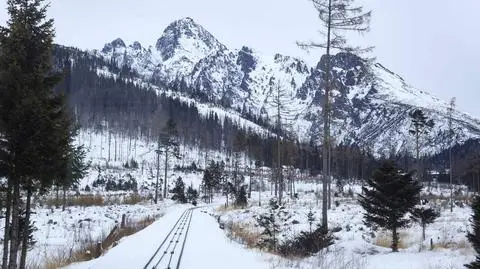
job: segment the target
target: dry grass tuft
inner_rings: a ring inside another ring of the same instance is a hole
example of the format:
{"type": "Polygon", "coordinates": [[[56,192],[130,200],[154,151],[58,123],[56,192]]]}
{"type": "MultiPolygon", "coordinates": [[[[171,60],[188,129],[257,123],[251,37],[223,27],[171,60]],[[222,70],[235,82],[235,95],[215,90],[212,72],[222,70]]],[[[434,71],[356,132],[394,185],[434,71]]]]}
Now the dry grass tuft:
{"type": "MultiPolygon", "coordinates": [[[[105,204],[105,202],[104,198],[100,195],[94,195],[88,194],[90,195],[83,195],[67,196],[66,199],[66,205],[67,207],[74,206],[86,207],[95,206],[101,206],[105,204]]],[[[63,198],[58,199],[54,198],[47,198],[46,200],[39,202],[42,204],[48,207],[48,208],[61,207],[63,203],[63,198]]]]}
{"type": "Polygon", "coordinates": [[[433,244],[433,249],[453,249],[457,250],[468,249],[470,248],[469,242],[468,244],[467,240],[461,240],[457,242],[445,240],[441,240],[440,242],[436,243],[433,244]]]}
{"type": "MultiPolygon", "coordinates": [[[[391,248],[392,242],[392,236],[390,233],[384,232],[380,232],[375,239],[374,245],[381,246],[379,247],[391,248]]],[[[399,239],[398,248],[400,249],[404,249],[408,248],[407,244],[401,239],[407,235],[403,233],[399,233],[400,241],[399,239]]]]}
{"type": "Polygon", "coordinates": [[[123,204],[132,205],[138,204],[146,201],[148,198],[144,196],[142,196],[137,193],[133,193],[123,198],[123,204]]]}
{"type": "Polygon", "coordinates": [[[239,207],[234,205],[230,205],[227,207],[223,205],[221,206],[220,206],[215,210],[220,213],[224,213],[232,211],[241,209],[245,209],[245,207],[239,207]]]}
{"type": "MultiPolygon", "coordinates": [[[[84,207],[98,206],[111,205],[118,205],[122,204],[131,205],[138,204],[144,202],[148,200],[148,198],[137,193],[129,193],[131,194],[109,195],[104,196],[97,194],[90,194],[74,195],[70,195],[66,197],[66,206],[69,207],[73,206],[84,207]]],[[[52,197],[39,202],[41,204],[47,206],[47,208],[61,207],[63,203],[62,198],[58,199],[52,197]]]]}
{"type": "Polygon", "coordinates": [[[247,246],[247,247],[252,248],[256,247],[261,237],[261,233],[259,231],[255,231],[250,226],[239,223],[234,223],[230,226],[229,231],[229,237],[236,241],[239,241],[247,246]]]}

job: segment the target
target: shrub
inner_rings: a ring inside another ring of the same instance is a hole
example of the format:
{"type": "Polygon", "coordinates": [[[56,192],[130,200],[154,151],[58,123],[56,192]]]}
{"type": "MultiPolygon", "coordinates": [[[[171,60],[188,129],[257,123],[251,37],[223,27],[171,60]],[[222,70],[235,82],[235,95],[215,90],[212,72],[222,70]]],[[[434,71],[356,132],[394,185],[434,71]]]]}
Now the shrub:
{"type": "Polygon", "coordinates": [[[310,256],[329,246],[333,244],[334,239],[331,232],[325,230],[318,226],[314,231],[301,232],[298,236],[292,239],[286,241],[279,245],[278,251],[282,256],[287,257],[305,257],[310,256]]]}

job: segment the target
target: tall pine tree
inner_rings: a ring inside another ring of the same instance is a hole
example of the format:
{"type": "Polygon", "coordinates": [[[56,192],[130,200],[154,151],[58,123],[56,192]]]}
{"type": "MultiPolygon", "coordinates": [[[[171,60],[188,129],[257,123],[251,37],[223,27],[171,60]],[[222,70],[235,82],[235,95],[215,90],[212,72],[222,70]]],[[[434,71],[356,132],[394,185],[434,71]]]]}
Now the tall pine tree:
{"type": "Polygon", "coordinates": [[[21,225],[20,219],[21,212],[25,212],[22,222],[29,224],[31,195],[36,191],[47,188],[53,184],[53,179],[63,165],[64,156],[68,154],[70,121],[66,111],[64,98],[54,94],[53,88],[60,80],[60,75],[54,74],[51,67],[51,54],[53,47],[53,38],[54,34],[53,21],[46,18],[47,5],[41,0],[7,0],[7,6],[9,17],[6,27],[0,27],[0,127],[2,144],[1,155],[3,167],[8,181],[2,268],[25,268],[28,237],[28,233],[20,230],[29,225],[21,225]],[[21,195],[22,188],[26,193],[26,207],[22,210],[21,195]],[[20,245],[22,252],[19,266],[17,264],[20,245]]]}
{"type": "Polygon", "coordinates": [[[433,128],[434,124],[433,120],[428,118],[421,109],[415,109],[409,113],[411,120],[412,127],[408,132],[415,137],[415,141],[416,159],[417,165],[416,169],[417,169],[418,176],[421,180],[422,176],[420,173],[421,171],[420,162],[420,146],[421,148],[420,142],[421,136],[425,135],[433,128]]]}
{"type": "Polygon", "coordinates": [[[170,155],[175,158],[180,159],[179,147],[179,143],[177,141],[178,133],[175,121],[170,118],[167,122],[161,133],[159,142],[162,146],[161,152],[165,153],[164,172],[164,176],[163,197],[165,198],[167,197],[168,179],[167,180],[168,172],[168,164],[170,155]]]}

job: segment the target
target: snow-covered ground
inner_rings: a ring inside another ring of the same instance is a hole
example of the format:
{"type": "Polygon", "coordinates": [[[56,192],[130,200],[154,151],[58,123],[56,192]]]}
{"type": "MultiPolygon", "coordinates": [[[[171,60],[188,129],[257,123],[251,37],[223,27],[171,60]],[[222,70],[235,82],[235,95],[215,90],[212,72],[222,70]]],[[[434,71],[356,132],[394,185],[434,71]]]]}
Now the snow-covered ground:
{"type": "MultiPolygon", "coordinates": [[[[110,155],[109,151],[109,132],[99,133],[82,129],[77,140],[87,148],[87,161],[91,163],[91,167],[87,176],[80,182],[78,191],[69,191],[68,197],[76,198],[90,196],[103,200],[100,206],[77,206],[69,207],[64,211],[60,208],[55,208],[52,204],[55,197],[55,190],[43,197],[33,199],[32,218],[36,230],[33,234],[36,243],[27,256],[27,263],[37,265],[54,256],[68,256],[78,248],[82,242],[95,242],[109,234],[114,226],[120,223],[124,213],[129,221],[133,222],[148,218],[158,219],[165,214],[174,203],[170,200],[163,201],[157,205],[153,204],[152,198],[154,193],[153,183],[155,182],[156,164],[155,144],[140,139],[136,141],[115,135],[110,136],[110,155]],[[99,175],[117,182],[131,178],[135,179],[138,184],[138,195],[133,191],[106,191],[104,185],[93,187],[93,182],[98,179],[99,175]],[[122,164],[132,159],[136,160],[140,166],[136,169],[125,169],[122,164]],[[128,198],[132,195],[136,195],[141,198],[139,204],[125,204],[121,202],[128,198]],[[87,184],[91,190],[85,191],[87,184]]],[[[188,165],[194,162],[204,166],[205,153],[201,153],[197,148],[182,147],[184,158],[178,161],[169,163],[169,167],[188,165]]],[[[171,189],[176,178],[181,177],[187,186],[191,185],[198,189],[203,175],[199,172],[185,172],[169,170],[169,188],[171,189]]],[[[0,221],[0,238],[3,238],[4,221],[0,221]]],[[[208,158],[221,159],[213,151],[208,158]]],[[[160,170],[163,176],[163,160],[160,170]]]]}
{"type": "MultiPolygon", "coordinates": [[[[207,205],[194,211],[180,268],[246,268],[259,269],[276,268],[283,269],[292,268],[371,269],[395,269],[399,268],[440,269],[462,268],[464,264],[474,259],[474,252],[466,241],[465,234],[468,227],[468,218],[471,213],[469,208],[455,207],[452,213],[444,209],[440,218],[427,228],[427,238],[424,249],[419,253],[421,229],[416,225],[401,231],[401,248],[399,253],[393,253],[383,244],[389,244],[388,234],[378,231],[373,238],[371,232],[362,222],[362,210],[352,198],[337,198],[333,201],[339,201],[339,206],[333,206],[329,212],[331,227],[342,227],[341,231],[334,234],[336,238],[335,244],[318,254],[304,259],[287,259],[255,249],[248,248],[239,241],[228,236],[228,223],[242,224],[255,230],[253,216],[266,211],[265,207],[251,206],[245,209],[222,211],[217,210],[222,206],[222,198],[218,197],[213,205],[207,205]],[[217,221],[218,214],[227,229],[221,230],[217,221]],[[429,250],[429,238],[433,239],[435,249],[429,250]]],[[[68,269],[123,268],[142,268],[186,207],[176,206],[154,224],[138,233],[125,239],[116,247],[97,260],[71,265],[68,269]]],[[[302,193],[296,202],[290,201],[286,210],[300,223],[283,226],[282,233],[286,238],[309,228],[306,219],[306,212],[311,208],[316,212],[317,218],[320,213],[314,193],[302,193]]],[[[252,198],[259,194],[253,193],[252,198]]],[[[253,198],[252,203],[258,203],[253,198]]],[[[268,193],[264,193],[265,199],[268,193]]]]}
{"type": "MultiPolygon", "coordinates": [[[[259,252],[248,250],[238,244],[232,244],[220,228],[219,230],[216,220],[199,208],[193,212],[192,225],[189,231],[187,244],[186,244],[182,258],[181,268],[252,268],[250,269],[270,268],[270,255],[265,255],[259,252]]],[[[105,255],[98,259],[89,262],[81,263],[67,267],[69,269],[81,269],[108,268],[129,269],[142,268],[144,266],[168,232],[183,212],[183,208],[180,207],[176,210],[171,212],[154,224],[138,233],[125,239],[115,248],[105,255]]]]}
{"type": "Polygon", "coordinates": [[[114,226],[120,223],[122,219],[122,215],[126,214],[127,220],[133,222],[148,218],[159,218],[165,214],[171,202],[156,205],[152,204],[124,205],[97,206],[91,207],[68,207],[65,212],[60,209],[35,208],[32,216],[32,220],[38,230],[33,233],[34,237],[37,242],[33,248],[28,254],[28,260],[30,264],[41,264],[50,257],[69,255],[76,250],[81,245],[81,242],[94,242],[100,240],[110,233],[114,226]]]}
{"type": "MultiPolygon", "coordinates": [[[[388,247],[390,241],[388,233],[380,231],[373,232],[363,224],[362,208],[358,204],[354,195],[362,190],[356,183],[344,185],[344,195],[333,198],[329,219],[331,228],[340,227],[340,231],[335,233],[335,244],[318,254],[304,259],[287,259],[246,246],[239,238],[233,238],[229,233],[229,228],[233,223],[258,234],[262,231],[256,224],[254,216],[268,212],[268,200],[272,195],[269,184],[265,181],[265,191],[258,193],[255,186],[247,209],[219,210],[224,204],[225,197],[218,196],[212,205],[200,204],[201,208],[194,211],[190,230],[187,239],[181,268],[312,268],[373,268],[416,268],[439,269],[462,268],[464,264],[474,259],[474,253],[466,238],[471,210],[468,206],[455,206],[453,212],[449,212],[449,205],[444,200],[430,201],[442,208],[441,216],[427,228],[423,250],[419,252],[421,237],[421,228],[415,224],[401,231],[401,248],[399,253],[392,253],[388,247]],[[221,230],[217,221],[217,216],[227,229],[221,230]],[[430,239],[433,239],[434,249],[430,251],[430,239]],[[258,206],[260,196],[262,206],[258,206]]],[[[123,213],[133,220],[154,216],[158,221],[143,230],[120,241],[119,245],[109,250],[98,259],[68,267],[73,269],[96,268],[142,268],[183,211],[190,206],[174,204],[168,200],[156,206],[148,198],[139,205],[109,205],[90,207],[69,207],[64,213],[59,209],[49,209],[44,205],[36,204],[32,218],[38,230],[34,234],[37,243],[27,257],[29,262],[38,264],[52,255],[69,254],[79,240],[95,240],[109,233],[114,225],[121,221],[123,213]]],[[[93,182],[101,175],[108,175],[117,180],[131,176],[138,182],[139,195],[151,198],[156,169],[155,144],[140,140],[134,141],[114,135],[110,140],[110,162],[108,158],[108,133],[98,134],[83,130],[79,138],[89,149],[88,158],[92,163],[92,168],[86,179],[81,182],[79,194],[99,195],[105,197],[110,195],[123,196],[133,192],[106,192],[103,186],[93,187],[93,182]],[[138,169],[125,169],[122,164],[133,158],[139,163],[138,169]],[[90,191],[83,190],[88,184],[90,191]]],[[[283,226],[280,239],[285,240],[309,229],[306,213],[311,209],[319,222],[321,214],[321,197],[315,193],[321,193],[321,186],[310,178],[310,182],[296,182],[297,199],[286,198],[286,210],[291,217],[288,224],[283,226]]],[[[194,162],[200,167],[204,167],[206,159],[223,160],[227,157],[217,152],[202,153],[198,148],[183,146],[184,160],[172,161],[168,167],[187,166],[194,162]]],[[[203,172],[174,171],[169,170],[169,183],[181,176],[187,186],[200,187],[203,172]]],[[[433,188],[425,193],[446,197],[450,191],[440,188],[433,188]]]]}
{"type": "MultiPolygon", "coordinates": [[[[373,231],[363,223],[363,210],[354,197],[332,197],[332,209],[328,211],[330,228],[341,228],[339,232],[334,233],[336,238],[335,244],[326,250],[310,258],[292,260],[277,258],[276,263],[279,268],[335,268],[356,268],[381,269],[412,268],[417,269],[433,268],[438,269],[463,268],[464,264],[474,260],[474,252],[466,237],[469,226],[469,219],[472,212],[469,206],[462,207],[456,206],[451,213],[448,203],[439,201],[429,201],[441,210],[441,216],[432,224],[426,227],[426,240],[422,242],[422,230],[419,225],[413,224],[408,228],[400,230],[401,242],[401,248],[399,253],[392,253],[390,249],[391,235],[384,231],[373,231]],[[433,243],[433,250],[430,250],[430,238],[433,243]],[[421,242],[424,250],[419,251],[421,242]]],[[[321,221],[321,200],[317,202],[316,189],[321,190],[321,186],[317,187],[311,184],[298,184],[299,199],[288,201],[284,209],[291,217],[284,225],[280,225],[281,231],[279,235],[280,241],[291,238],[303,231],[308,231],[307,214],[311,208],[316,218],[315,224],[321,221]]],[[[235,225],[252,231],[257,234],[261,233],[261,228],[256,225],[255,216],[268,212],[268,197],[271,193],[264,193],[261,208],[256,201],[251,201],[253,205],[245,209],[212,211],[216,215],[220,215],[220,222],[224,223],[228,235],[229,227],[235,225]]],[[[356,194],[360,189],[360,185],[345,186],[345,190],[351,189],[356,194]]],[[[232,236],[233,240],[241,243],[243,239],[232,236]]],[[[433,189],[431,193],[439,193],[442,191],[433,189]]],[[[254,192],[252,198],[257,197],[254,192]]]]}

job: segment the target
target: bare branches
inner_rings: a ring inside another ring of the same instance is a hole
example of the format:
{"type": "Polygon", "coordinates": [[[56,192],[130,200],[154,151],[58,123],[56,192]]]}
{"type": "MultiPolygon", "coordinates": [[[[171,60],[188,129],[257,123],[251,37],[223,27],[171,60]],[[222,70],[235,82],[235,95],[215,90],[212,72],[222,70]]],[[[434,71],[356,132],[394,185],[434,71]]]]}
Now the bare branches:
{"type": "Polygon", "coordinates": [[[292,108],[293,102],[293,96],[291,96],[291,92],[287,91],[284,85],[283,85],[278,81],[272,81],[270,86],[270,90],[267,95],[265,102],[267,107],[274,113],[268,116],[275,120],[278,124],[279,119],[281,126],[288,126],[290,122],[295,119],[295,114],[292,108]]]}
{"type": "Polygon", "coordinates": [[[344,37],[345,32],[356,32],[360,33],[370,31],[370,18],[371,20],[372,11],[367,11],[365,12],[362,6],[353,6],[355,0],[311,0],[315,9],[318,11],[318,15],[323,27],[330,31],[332,35],[330,41],[325,43],[319,42],[297,42],[297,45],[303,49],[318,48],[327,48],[327,47],[347,52],[358,53],[358,54],[370,51],[372,48],[363,49],[358,47],[353,47],[348,45],[345,36],[344,37]]]}

